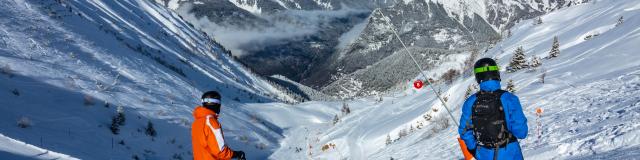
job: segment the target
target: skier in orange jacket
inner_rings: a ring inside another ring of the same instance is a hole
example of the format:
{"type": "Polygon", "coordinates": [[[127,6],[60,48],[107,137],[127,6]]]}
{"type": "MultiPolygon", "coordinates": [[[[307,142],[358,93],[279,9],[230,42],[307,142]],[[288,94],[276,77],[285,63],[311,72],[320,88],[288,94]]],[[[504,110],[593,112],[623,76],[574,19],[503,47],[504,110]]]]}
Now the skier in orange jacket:
{"type": "Polygon", "coordinates": [[[202,106],[196,107],[193,113],[195,119],[192,125],[191,133],[192,137],[193,156],[194,160],[229,160],[236,157],[239,160],[245,160],[245,154],[241,151],[233,151],[225,144],[224,135],[221,129],[221,125],[218,121],[218,116],[221,106],[221,97],[219,93],[215,91],[210,91],[203,94],[202,99],[202,106]]]}

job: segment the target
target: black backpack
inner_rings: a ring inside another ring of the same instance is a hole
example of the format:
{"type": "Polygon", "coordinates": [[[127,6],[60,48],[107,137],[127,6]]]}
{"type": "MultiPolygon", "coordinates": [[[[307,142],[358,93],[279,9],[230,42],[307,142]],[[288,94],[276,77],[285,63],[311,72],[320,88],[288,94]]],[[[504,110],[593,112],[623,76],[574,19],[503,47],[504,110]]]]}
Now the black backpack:
{"type": "Polygon", "coordinates": [[[504,110],[500,98],[506,91],[502,90],[498,90],[493,92],[487,92],[481,91],[476,94],[477,99],[472,108],[472,113],[471,117],[473,125],[473,133],[479,145],[489,148],[503,148],[509,143],[517,141],[517,140],[508,130],[506,124],[504,110]]]}

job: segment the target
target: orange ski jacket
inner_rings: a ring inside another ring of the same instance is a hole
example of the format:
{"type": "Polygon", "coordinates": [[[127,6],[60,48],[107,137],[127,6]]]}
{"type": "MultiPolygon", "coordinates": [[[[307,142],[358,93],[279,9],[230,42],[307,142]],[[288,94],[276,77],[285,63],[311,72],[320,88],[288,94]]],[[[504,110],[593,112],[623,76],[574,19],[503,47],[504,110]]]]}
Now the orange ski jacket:
{"type": "Polygon", "coordinates": [[[233,157],[233,152],[230,148],[226,146],[220,124],[218,121],[218,115],[212,111],[201,106],[195,108],[193,114],[195,119],[192,125],[191,131],[192,139],[193,156],[194,160],[229,160],[233,157]]]}

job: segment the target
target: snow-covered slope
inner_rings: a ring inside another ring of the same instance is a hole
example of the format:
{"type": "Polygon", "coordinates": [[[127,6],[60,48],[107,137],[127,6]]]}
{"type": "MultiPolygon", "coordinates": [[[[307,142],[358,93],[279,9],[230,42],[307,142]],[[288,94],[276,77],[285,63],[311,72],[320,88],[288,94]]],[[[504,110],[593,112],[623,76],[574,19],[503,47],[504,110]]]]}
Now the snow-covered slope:
{"type": "MultiPolygon", "coordinates": [[[[232,147],[251,152],[254,158],[263,158],[276,146],[279,135],[264,124],[255,124],[250,121],[250,112],[242,109],[242,103],[257,102],[272,102],[276,99],[294,101],[265,81],[247,70],[231,58],[227,51],[203,33],[196,30],[176,14],[153,1],[141,0],[69,0],[61,1],[39,0],[1,0],[0,5],[0,62],[1,69],[0,80],[0,134],[44,149],[48,149],[82,159],[127,159],[136,157],[146,159],[168,159],[175,158],[190,159],[191,149],[189,130],[192,108],[197,105],[202,92],[209,90],[222,91],[225,110],[221,122],[235,127],[226,132],[228,142],[232,147]],[[119,129],[119,134],[114,135],[110,129],[112,117],[121,106],[124,110],[126,121],[119,129]],[[148,122],[153,123],[158,135],[153,138],[144,134],[148,122]],[[243,132],[234,132],[235,129],[249,129],[256,132],[243,139],[248,143],[242,143],[239,137],[243,132]],[[31,127],[21,128],[15,123],[24,119],[31,127]]],[[[0,150],[13,153],[9,148],[2,146],[0,150]]],[[[23,150],[26,155],[30,150],[23,150]]]]}
{"type": "MultiPolygon", "coordinates": [[[[529,138],[520,141],[526,159],[635,159],[639,154],[632,152],[640,148],[640,111],[638,107],[640,100],[640,56],[637,52],[640,41],[640,3],[633,0],[599,1],[558,10],[542,17],[544,24],[534,25],[531,20],[520,23],[513,28],[513,36],[505,39],[481,57],[498,57],[501,68],[505,68],[516,48],[523,45],[528,58],[534,55],[541,57],[548,55],[555,34],[559,37],[561,54],[558,58],[544,59],[542,66],[534,70],[525,70],[502,74],[504,88],[508,80],[514,80],[517,95],[521,101],[528,120],[529,138]],[[542,108],[544,112],[541,118],[537,120],[534,112],[536,108],[542,108]],[[616,27],[616,23],[622,15],[624,22],[616,27]],[[541,83],[539,77],[546,73],[545,83],[541,83]],[[597,37],[585,40],[586,36],[597,33],[597,37]],[[541,126],[541,138],[538,138],[538,121],[541,126]]],[[[348,103],[352,111],[346,115],[340,112],[341,103],[325,103],[311,102],[298,105],[294,108],[283,108],[265,113],[266,120],[282,126],[291,126],[285,133],[281,148],[272,155],[273,159],[456,159],[462,157],[456,140],[457,128],[429,89],[410,90],[384,97],[382,102],[377,102],[378,97],[366,98],[348,103]],[[276,113],[291,112],[295,115],[304,115],[312,111],[310,115],[293,117],[298,121],[286,123],[276,113]],[[336,114],[340,121],[333,126],[332,121],[336,114]],[[391,143],[385,145],[387,135],[391,143]]],[[[465,90],[475,82],[472,76],[458,79],[451,85],[438,84],[434,87],[442,89],[455,116],[460,116],[460,107],[465,98],[465,90]]]]}
{"type": "MultiPolygon", "coordinates": [[[[275,102],[270,97],[292,100],[264,81],[248,72],[226,55],[223,48],[193,29],[176,15],[151,1],[139,0],[106,1],[84,0],[58,2],[42,0],[5,0],[0,3],[0,15],[12,15],[0,17],[0,91],[0,114],[0,142],[12,147],[0,147],[0,159],[11,159],[41,152],[48,153],[39,158],[126,159],[137,157],[144,159],[190,159],[190,141],[188,124],[191,110],[202,91],[212,89],[220,90],[224,93],[222,121],[229,147],[247,152],[250,159],[446,159],[461,158],[456,139],[456,128],[430,89],[415,90],[411,89],[385,96],[364,98],[346,102],[308,102],[292,106],[275,102]],[[123,106],[127,122],[116,136],[108,129],[118,106],[123,106]],[[145,126],[152,121],[158,134],[155,138],[145,135],[145,126]],[[350,106],[350,113],[340,111],[343,106],[350,106]],[[31,127],[21,128],[15,123],[19,121],[31,127]]],[[[542,57],[547,56],[554,35],[559,36],[561,55],[556,58],[545,60],[538,70],[502,74],[504,81],[513,80],[529,122],[529,137],[521,142],[527,159],[594,159],[609,158],[630,159],[639,156],[634,152],[640,148],[640,99],[636,95],[640,94],[640,54],[636,54],[640,40],[640,3],[634,0],[616,0],[585,4],[555,11],[542,17],[544,23],[534,26],[531,20],[520,23],[512,29],[512,35],[481,56],[498,58],[502,68],[506,67],[514,49],[523,45],[528,57],[535,55],[542,57]],[[539,107],[546,110],[540,121],[542,137],[538,140],[534,110],[539,107]],[[546,69],[546,79],[544,85],[537,80],[546,69]],[[616,23],[622,15],[625,21],[616,27],[616,23]]],[[[455,116],[459,116],[459,110],[468,86],[474,83],[473,77],[461,77],[450,85],[438,84],[434,86],[446,96],[455,116]]],[[[442,66],[428,72],[433,75],[461,63],[446,63],[453,66],[442,66]]]]}

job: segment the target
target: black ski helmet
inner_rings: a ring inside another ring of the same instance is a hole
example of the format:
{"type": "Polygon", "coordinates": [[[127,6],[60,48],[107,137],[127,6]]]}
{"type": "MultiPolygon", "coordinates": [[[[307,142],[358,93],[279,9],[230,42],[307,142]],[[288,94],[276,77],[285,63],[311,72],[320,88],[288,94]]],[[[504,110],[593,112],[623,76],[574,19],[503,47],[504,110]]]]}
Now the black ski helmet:
{"type": "Polygon", "coordinates": [[[475,63],[474,67],[474,71],[476,80],[479,84],[485,81],[494,80],[496,80],[501,81],[500,76],[499,69],[496,62],[493,59],[489,58],[482,58],[475,63]]]}
{"type": "Polygon", "coordinates": [[[203,94],[201,98],[202,104],[202,106],[213,111],[217,114],[219,114],[220,110],[221,102],[221,95],[216,91],[208,91],[203,94]]]}

